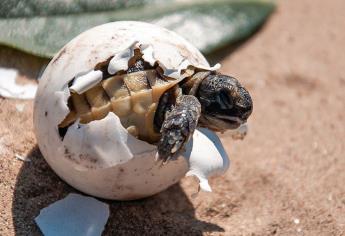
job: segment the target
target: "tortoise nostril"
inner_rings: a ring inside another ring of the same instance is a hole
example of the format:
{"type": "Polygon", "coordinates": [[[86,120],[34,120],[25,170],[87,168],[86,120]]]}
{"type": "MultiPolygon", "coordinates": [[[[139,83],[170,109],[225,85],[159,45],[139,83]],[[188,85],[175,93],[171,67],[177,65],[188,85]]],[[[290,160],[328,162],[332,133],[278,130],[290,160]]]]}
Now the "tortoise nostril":
{"type": "Polygon", "coordinates": [[[243,99],[240,104],[238,104],[237,108],[238,110],[239,116],[243,121],[247,120],[250,115],[251,115],[253,107],[251,100],[249,100],[243,99]]]}
{"type": "Polygon", "coordinates": [[[251,110],[247,110],[247,111],[243,113],[242,118],[242,119],[246,121],[250,115],[251,114],[251,110]]]}
{"type": "Polygon", "coordinates": [[[250,115],[251,115],[253,106],[252,107],[252,103],[250,103],[248,107],[247,105],[244,109],[242,114],[243,114],[242,116],[244,120],[247,120],[250,115]]]}

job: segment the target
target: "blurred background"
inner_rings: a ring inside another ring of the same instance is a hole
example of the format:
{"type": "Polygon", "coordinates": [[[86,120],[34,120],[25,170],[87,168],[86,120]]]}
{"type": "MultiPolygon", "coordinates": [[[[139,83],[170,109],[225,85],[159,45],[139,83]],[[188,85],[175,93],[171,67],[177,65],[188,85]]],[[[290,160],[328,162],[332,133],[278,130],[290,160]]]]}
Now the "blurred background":
{"type": "Polygon", "coordinates": [[[80,33],[96,25],[119,20],[140,20],[160,25],[177,32],[198,47],[212,64],[221,62],[221,72],[237,77],[253,95],[254,111],[249,120],[249,133],[243,141],[233,141],[227,133],[219,135],[232,162],[230,169],[224,176],[211,178],[211,183],[214,193],[201,195],[194,200],[190,196],[196,184],[186,177],[180,183],[157,195],[147,199],[129,202],[110,202],[111,215],[103,235],[136,235],[144,232],[151,235],[345,235],[345,127],[344,123],[345,113],[345,13],[345,2],[341,0],[324,1],[320,0],[223,0],[205,1],[183,0],[54,0],[2,0],[0,4],[0,221],[0,235],[41,235],[33,220],[43,208],[75,191],[57,177],[45,162],[36,144],[32,124],[33,97],[39,76],[53,55],[65,44],[80,33]]]}

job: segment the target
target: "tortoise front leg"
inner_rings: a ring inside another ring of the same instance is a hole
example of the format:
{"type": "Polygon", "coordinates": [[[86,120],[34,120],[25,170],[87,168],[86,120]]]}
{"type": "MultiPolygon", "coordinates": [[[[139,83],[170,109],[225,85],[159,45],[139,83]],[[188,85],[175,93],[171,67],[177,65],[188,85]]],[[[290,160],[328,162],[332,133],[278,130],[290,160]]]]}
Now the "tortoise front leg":
{"type": "Polygon", "coordinates": [[[161,134],[161,138],[158,144],[158,152],[159,156],[158,158],[164,162],[166,162],[171,158],[177,157],[183,150],[183,148],[193,134],[198,122],[200,116],[201,110],[201,106],[197,98],[191,95],[181,95],[177,98],[175,106],[171,110],[166,112],[164,120],[160,130],[161,134]]]}

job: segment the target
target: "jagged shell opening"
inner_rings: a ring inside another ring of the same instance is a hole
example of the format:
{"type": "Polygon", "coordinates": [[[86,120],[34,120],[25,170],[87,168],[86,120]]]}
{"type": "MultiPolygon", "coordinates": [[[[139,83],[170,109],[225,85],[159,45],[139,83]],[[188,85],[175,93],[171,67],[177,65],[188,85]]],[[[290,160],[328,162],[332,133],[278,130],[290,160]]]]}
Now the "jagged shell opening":
{"type": "Polygon", "coordinates": [[[70,111],[59,125],[59,134],[63,140],[68,128],[76,122],[84,124],[105,118],[110,111],[119,117],[122,125],[127,129],[130,134],[139,139],[146,142],[153,143],[157,142],[160,136],[159,131],[159,127],[154,126],[154,115],[158,105],[161,95],[184,79],[189,77],[201,70],[214,70],[219,68],[219,64],[212,68],[201,67],[194,66],[186,60],[182,61],[177,68],[168,68],[162,63],[154,57],[153,48],[151,45],[141,44],[136,40],[126,48],[106,60],[95,65],[94,69],[90,71],[78,73],[68,84],[69,95],[67,105],[70,111]]]}

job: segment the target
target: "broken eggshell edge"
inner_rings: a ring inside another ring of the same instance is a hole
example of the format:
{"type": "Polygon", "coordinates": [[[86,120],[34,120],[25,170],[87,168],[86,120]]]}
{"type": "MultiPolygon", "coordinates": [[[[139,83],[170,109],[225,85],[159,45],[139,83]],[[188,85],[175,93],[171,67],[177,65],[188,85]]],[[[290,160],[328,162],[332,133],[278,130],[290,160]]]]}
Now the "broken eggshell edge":
{"type": "Polygon", "coordinates": [[[229,167],[229,160],[217,136],[209,131],[196,131],[193,137],[186,147],[186,151],[182,157],[163,165],[155,161],[157,151],[155,146],[139,140],[130,135],[120,122],[118,117],[113,113],[109,113],[104,119],[91,122],[87,124],[75,124],[69,128],[63,141],[59,135],[58,125],[68,113],[67,100],[69,96],[68,83],[74,77],[82,72],[92,71],[97,63],[104,61],[122,50],[124,44],[134,40],[143,44],[152,45],[152,49],[145,50],[151,52],[167,68],[176,69],[187,61],[194,65],[210,68],[208,63],[198,50],[182,38],[171,31],[150,24],[138,22],[116,22],[99,26],[82,33],[65,46],[51,61],[41,78],[35,102],[34,115],[34,126],[40,150],[48,163],[57,174],[68,183],[79,190],[94,196],[110,199],[125,200],[136,199],[152,195],[165,189],[178,181],[187,173],[199,177],[201,190],[211,191],[207,179],[211,174],[224,172],[229,167]]]}

